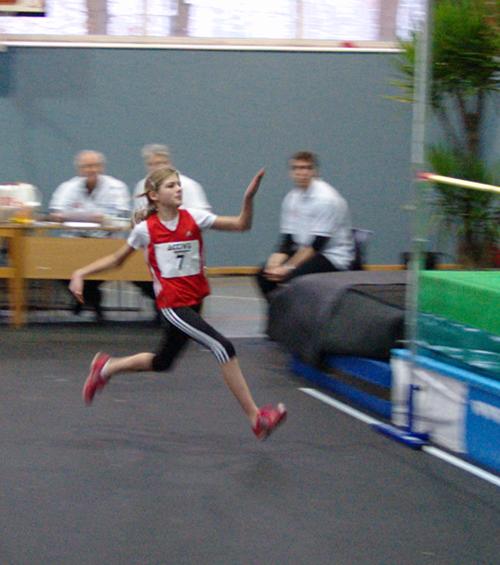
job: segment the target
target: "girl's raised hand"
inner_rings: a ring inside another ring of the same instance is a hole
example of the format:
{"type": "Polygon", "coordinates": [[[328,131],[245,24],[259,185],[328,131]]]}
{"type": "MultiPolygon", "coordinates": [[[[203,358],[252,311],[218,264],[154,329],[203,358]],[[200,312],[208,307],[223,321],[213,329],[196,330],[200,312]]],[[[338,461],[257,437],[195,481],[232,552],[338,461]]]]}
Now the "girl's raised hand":
{"type": "Polygon", "coordinates": [[[244,198],[253,198],[257,192],[259,188],[261,181],[265,174],[265,168],[261,168],[257,173],[250,182],[244,194],[244,198]]]}

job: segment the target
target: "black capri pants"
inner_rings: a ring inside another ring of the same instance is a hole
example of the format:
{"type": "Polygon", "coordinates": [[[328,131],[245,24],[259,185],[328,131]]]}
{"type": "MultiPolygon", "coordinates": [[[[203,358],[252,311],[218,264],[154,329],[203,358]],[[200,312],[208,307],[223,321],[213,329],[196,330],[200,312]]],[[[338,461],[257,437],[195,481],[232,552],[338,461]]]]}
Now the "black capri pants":
{"type": "Polygon", "coordinates": [[[235,350],[232,343],[203,319],[200,314],[201,304],[193,306],[161,309],[160,312],[166,323],[162,340],[152,362],[153,371],[164,371],[171,368],[175,360],[188,343],[189,339],[193,339],[210,350],[220,364],[224,364],[235,356],[235,350]]]}

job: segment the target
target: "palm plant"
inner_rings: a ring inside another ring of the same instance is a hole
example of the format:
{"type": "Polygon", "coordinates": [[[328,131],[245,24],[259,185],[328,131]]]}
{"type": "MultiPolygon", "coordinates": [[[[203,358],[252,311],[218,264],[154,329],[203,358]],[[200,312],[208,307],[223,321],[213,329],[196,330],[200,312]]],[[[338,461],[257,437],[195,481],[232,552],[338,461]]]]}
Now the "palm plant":
{"type": "MultiPolygon", "coordinates": [[[[427,158],[434,171],[438,174],[491,184],[498,184],[498,169],[488,168],[482,157],[481,134],[483,130],[487,97],[499,91],[500,56],[500,5],[498,0],[436,0],[432,18],[429,100],[433,112],[442,128],[446,142],[429,147],[427,158]]],[[[435,204],[448,227],[453,227],[458,237],[458,257],[460,262],[469,266],[488,266],[490,251],[498,240],[500,220],[499,198],[492,193],[478,192],[435,185],[435,204]]],[[[403,91],[398,100],[413,102],[416,43],[419,36],[416,32],[409,41],[400,41],[401,55],[396,62],[400,78],[395,84],[403,91]]]]}

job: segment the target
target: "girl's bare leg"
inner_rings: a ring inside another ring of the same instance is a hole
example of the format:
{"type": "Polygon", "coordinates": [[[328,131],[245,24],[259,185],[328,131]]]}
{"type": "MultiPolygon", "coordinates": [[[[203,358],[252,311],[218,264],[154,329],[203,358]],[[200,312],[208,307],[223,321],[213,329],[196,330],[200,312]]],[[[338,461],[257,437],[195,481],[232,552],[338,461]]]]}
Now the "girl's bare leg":
{"type": "Polygon", "coordinates": [[[110,379],[115,374],[121,372],[129,372],[152,371],[152,361],[154,357],[154,353],[140,353],[131,356],[123,357],[111,357],[106,364],[102,372],[103,377],[110,379]]]}
{"type": "MultiPolygon", "coordinates": [[[[227,362],[221,365],[224,381],[237,400],[250,421],[254,434],[261,440],[266,439],[285,419],[287,414],[286,407],[281,403],[275,407],[267,406],[259,410],[255,403],[246,381],[241,371],[237,358],[233,357],[227,362]]],[[[112,376],[120,372],[134,372],[151,371],[155,354],[151,353],[140,353],[132,356],[112,358],[106,354],[98,353],[92,361],[89,374],[85,382],[82,392],[83,399],[87,404],[91,404],[96,392],[102,390],[112,376]]]]}
{"type": "Polygon", "coordinates": [[[258,408],[255,403],[245,379],[241,371],[237,358],[233,357],[227,362],[221,365],[224,381],[239,403],[253,426],[256,424],[258,413],[258,408]]]}
{"type": "Polygon", "coordinates": [[[119,372],[148,371],[152,370],[152,361],[154,357],[154,353],[141,353],[130,356],[113,358],[104,353],[97,353],[90,366],[90,372],[83,386],[82,395],[86,404],[91,404],[96,393],[104,388],[111,377],[119,372]]]}

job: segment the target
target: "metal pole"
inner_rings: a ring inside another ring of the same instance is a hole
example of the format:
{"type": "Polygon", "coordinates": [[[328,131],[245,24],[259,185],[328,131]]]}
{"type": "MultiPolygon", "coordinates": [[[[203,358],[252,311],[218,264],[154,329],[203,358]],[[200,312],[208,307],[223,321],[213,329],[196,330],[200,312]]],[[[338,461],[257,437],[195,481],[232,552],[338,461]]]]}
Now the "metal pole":
{"type": "Polygon", "coordinates": [[[422,190],[418,184],[422,180],[417,173],[423,170],[425,147],[425,133],[428,92],[428,79],[430,64],[430,40],[431,6],[432,0],[426,0],[425,7],[425,13],[422,27],[417,33],[417,41],[415,57],[413,117],[412,125],[411,166],[413,198],[412,253],[409,267],[408,286],[406,294],[406,313],[405,320],[406,338],[408,343],[410,379],[408,384],[407,407],[407,426],[399,427],[387,424],[374,424],[375,429],[395,440],[415,449],[420,449],[429,441],[428,433],[417,433],[413,428],[415,419],[419,417],[415,412],[415,392],[421,389],[416,383],[416,369],[419,273],[423,244],[426,240],[423,219],[425,211],[422,207],[423,203],[422,190]]]}
{"type": "Polygon", "coordinates": [[[421,185],[422,180],[418,178],[419,172],[423,170],[425,159],[425,138],[428,98],[431,50],[430,34],[432,7],[432,0],[426,0],[425,13],[422,29],[417,32],[417,41],[415,59],[413,116],[412,121],[411,164],[411,179],[414,204],[412,233],[412,251],[409,268],[409,286],[407,296],[406,336],[413,359],[416,354],[418,307],[419,273],[422,259],[423,247],[427,240],[425,229],[425,216],[423,192],[421,185]]]}

